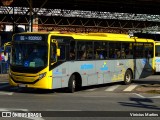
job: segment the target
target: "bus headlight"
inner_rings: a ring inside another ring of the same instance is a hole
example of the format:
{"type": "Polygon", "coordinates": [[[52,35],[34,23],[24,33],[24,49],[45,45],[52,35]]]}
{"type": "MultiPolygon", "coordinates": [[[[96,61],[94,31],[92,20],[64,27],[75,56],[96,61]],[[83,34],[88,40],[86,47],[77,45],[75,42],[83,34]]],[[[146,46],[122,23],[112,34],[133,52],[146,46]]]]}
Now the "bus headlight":
{"type": "Polygon", "coordinates": [[[43,78],[44,76],[45,78],[46,73],[47,72],[40,74],[39,76],[39,80],[43,78]]]}

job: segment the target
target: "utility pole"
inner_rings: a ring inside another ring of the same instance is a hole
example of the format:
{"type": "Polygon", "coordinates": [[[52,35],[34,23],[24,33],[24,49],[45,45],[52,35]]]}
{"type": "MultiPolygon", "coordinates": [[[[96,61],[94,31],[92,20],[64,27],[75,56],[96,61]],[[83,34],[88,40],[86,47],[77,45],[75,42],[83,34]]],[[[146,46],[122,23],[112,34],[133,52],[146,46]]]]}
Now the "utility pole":
{"type": "Polygon", "coordinates": [[[33,12],[32,4],[32,0],[30,0],[29,3],[30,8],[30,12],[29,25],[29,32],[32,32],[33,31],[32,27],[33,29],[33,19],[32,10],[33,12]]]}

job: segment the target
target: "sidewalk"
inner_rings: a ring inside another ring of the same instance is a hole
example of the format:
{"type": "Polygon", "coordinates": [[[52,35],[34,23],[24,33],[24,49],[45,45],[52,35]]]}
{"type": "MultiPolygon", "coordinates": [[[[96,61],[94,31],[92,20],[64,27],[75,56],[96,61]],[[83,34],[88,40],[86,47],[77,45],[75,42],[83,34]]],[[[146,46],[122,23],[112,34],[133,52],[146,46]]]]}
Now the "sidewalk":
{"type": "Polygon", "coordinates": [[[8,82],[8,74],[0,74],[0,82],[8,82]]]}
{"type": "Polygon", "coordinates": [[[142,80],[138,80],[134,83],[137,83],[139,85],[136,89],[137,92],[144,93],[159,94],[160,94],[160,75],[153,75],[151,76],[150,76],[146,78],[140,79],[142,80]]]}

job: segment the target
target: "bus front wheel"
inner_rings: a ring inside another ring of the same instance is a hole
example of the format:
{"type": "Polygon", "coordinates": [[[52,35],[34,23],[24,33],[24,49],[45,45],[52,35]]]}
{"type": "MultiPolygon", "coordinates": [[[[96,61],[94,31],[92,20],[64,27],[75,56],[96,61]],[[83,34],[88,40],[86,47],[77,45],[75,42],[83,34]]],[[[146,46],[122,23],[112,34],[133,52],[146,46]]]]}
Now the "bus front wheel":
{"type": "Polygon", "coordinates": [[[68,92],[73,93],[74,93],[76,88],[76,84],[75,75],[72,75],[69,80],[68,88],[68,92]]]}
{"type": "Polygon", "coordinates": [[[127,70],[124,76],[124,84],[128,85],[129,84],[132,82],[132,72],[129,70],[127,70]]]}

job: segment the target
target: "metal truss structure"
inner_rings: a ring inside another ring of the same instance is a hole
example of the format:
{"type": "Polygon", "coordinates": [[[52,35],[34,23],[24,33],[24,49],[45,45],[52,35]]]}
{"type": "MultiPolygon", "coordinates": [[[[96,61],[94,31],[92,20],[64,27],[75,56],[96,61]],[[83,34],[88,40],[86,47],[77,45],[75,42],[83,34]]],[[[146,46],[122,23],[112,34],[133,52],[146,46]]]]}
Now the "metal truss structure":
{"type": "Polygon", "coordinates": [[[61,9],[55,9],[39,8],[35,8],[31,9],[26,7],[12,7],[0,6],[0,15],[2,16],[0,19],[0,24],[3,25],[11,24],[22,25],[28,26],[31,19],[30,18],[32,13],[33,18],[34,17],[38,17],[38,28],[41,32],[42,30],[47,31],[58,30],[62,31],[79,32],[126,32],[129,30],[140,30],[144,28],[152,28],[154,29],[149,29],[154,31],[155,29],[151,26],[160,26],[160,15],[143,14],[129,13],[108,12],[96,11],[71,10],[61,9]]]}

